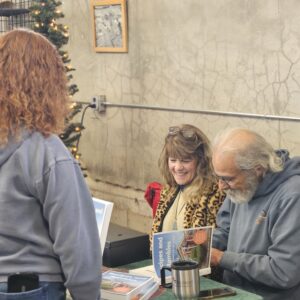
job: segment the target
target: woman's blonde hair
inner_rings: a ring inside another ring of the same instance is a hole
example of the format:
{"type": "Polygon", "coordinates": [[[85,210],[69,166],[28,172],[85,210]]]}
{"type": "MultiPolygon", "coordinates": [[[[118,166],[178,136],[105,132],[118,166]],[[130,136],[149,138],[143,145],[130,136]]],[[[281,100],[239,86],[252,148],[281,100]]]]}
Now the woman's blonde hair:
{"type": "Polygon", "coordinates": [[[164,180],[168,186],[173,187],[177,185],[175,180],[169,169],[168,162],[169,157],[181,159],[188,158],[192,158],[196,159],[196,174],[191,184],[185,190],[186,198],[192,200],[199,197],[205,190],[209,189],[216,180],[213,175],[212,158],[210,143],[206,135],[198,128],[192,125],[186,124],[178,126],[170,127],[167,135],[165,139],[165,144],[162,150],[159,160],[159,167],[164,180]]]}
{"type": "Polygon", "coordinates": [[[69,102],[66,72],[61,58],[55,47],[42,35],[26,29],[15,29],[5,34],[0,37],[0,146],[6,146],[9,136],[13,136],[18,137],[23,129],[31,131],[38,131],[47,136],[52,133],[60,133],[64,126],[64,121],[69,111],[69,102]]]}

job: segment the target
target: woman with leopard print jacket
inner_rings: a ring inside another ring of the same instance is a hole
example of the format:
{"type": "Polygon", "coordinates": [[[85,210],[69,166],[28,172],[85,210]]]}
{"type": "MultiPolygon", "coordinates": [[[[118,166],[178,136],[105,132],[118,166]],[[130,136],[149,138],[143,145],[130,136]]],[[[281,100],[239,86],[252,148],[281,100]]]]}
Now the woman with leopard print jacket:
{"type": "Polygon", "coordinates": [[[159,161],[159,165],[161,173],[166,183],[162,189],[160,199],[153,222],[152,229],[152,234],[157,232],[191,228],[196,227],[211,225],[215,226],[217,213],[225,197],[224,193],[218,189],[217,181],[214,175],[211,160],[211,152],[209,140],[201,130],[194,126],[186,124],[185,125],[170,127],[167,135],[165,139],[165,144],[161,153],[159,161]]]}

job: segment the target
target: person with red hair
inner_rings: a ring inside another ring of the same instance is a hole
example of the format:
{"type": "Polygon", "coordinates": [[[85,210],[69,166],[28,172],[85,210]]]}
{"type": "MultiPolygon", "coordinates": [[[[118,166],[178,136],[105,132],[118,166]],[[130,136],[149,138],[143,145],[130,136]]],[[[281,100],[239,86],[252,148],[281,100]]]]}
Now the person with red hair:
{"type": "Polygon", "coordinates": [[[69,108],[67,80],[64,65],[56,48],[42,35],[26,29],[16,29],[0,36],[0,244],[0,299],[22,299],[39,300],[43,299],[62,300],[66,299],[66,287],[75,300],[95,300],[100,298],[101,266],[101,251],[95,213],[91,196],[78,163],[72,156],[57,135],[62,131],[69,108]],[[39,280],[29,287],[26,281],[20,283],[22,290],[18,291],[12,281],[12,275],[20,275],[28,279],[34,275],[39,280]]]}

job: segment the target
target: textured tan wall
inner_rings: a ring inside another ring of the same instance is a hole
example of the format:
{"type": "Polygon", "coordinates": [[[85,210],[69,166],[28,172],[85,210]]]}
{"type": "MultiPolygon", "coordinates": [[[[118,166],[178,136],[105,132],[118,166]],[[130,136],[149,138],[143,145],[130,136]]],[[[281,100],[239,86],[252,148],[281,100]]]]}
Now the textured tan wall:
{"type": "MultiPolygon", "coordinates": [[[[154,105],[223,111],[300,117],[300,34],[300,2],[296,0],[184,0],[128,0],[129,53],[94,53],[93,48],[92,20],[89,0],[65,0],[63,6],[66,17],[63,21],[70,27],[70,42],[68,46],[73,66],[78,70],[73,74],[80,91],[74,98],[83,101],[89,101],[93,95],[105,94],[109,102],[154,105]]],[[[172,124],[189,123],[199,126],[211,139],[220,129],[230,126],[241,126],[255,129],[269,139],[274,146],[288,148],[293,155],[300,155],[300,122],[265,120],[234,117],[115,108],[109,108],[102,117],[88,110],[85,121],[86,128],[80,144],[83,160],[89,171],[89,183],[94,195],[116,202],[112,221],[143,231],[149,231],[152,214],[143,199],[143,191],[148,181],[159,180],[157,161],[167,129],[172,124]]]]}

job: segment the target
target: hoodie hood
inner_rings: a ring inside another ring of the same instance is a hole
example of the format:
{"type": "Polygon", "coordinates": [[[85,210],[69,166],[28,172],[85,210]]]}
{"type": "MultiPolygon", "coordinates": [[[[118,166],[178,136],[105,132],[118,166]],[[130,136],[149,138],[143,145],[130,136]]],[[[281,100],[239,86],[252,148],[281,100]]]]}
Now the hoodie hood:
{"type": "Polygon", "coordinates": [[[0,168],[6,162],[17,149],[21,146],[23,142],[23,141],[31,134],[25,131],[23,132],[22,132],[20,140],[16,141],[15,138],[11,137],[10,137],[8,142],[7,145],[2,148],[0,148],[0,168]]]}
{"type": "Polygon", "coordinates": [[[262,183],[259,186],[255,194],[255,197],[258,197],[265,196],[272,192],[281,184],[287,180],[291,177],[296,175],[300,175],[300,157],[295,157],[291,159],[289,158],[289,154],[288,150],[280,149],[276,151],[276,153],[282,160],[284,164],[284,168],[282,171],[274,173],[272,172],[267,173],[263,179],[262,183]]]}

